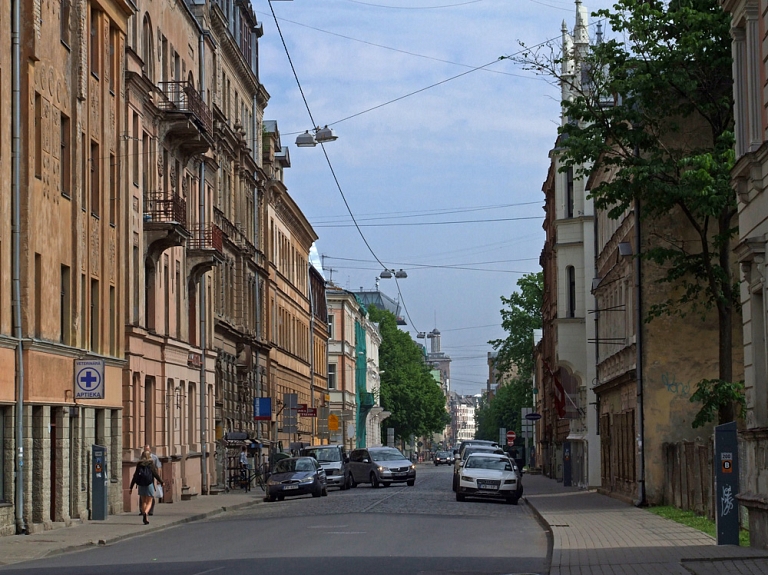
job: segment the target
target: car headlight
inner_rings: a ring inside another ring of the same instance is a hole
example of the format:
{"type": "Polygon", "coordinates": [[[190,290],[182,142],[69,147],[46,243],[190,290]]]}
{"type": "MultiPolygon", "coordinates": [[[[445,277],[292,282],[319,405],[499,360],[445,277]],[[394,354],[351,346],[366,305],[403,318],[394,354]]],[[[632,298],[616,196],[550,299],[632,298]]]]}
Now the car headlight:
{"type": "Polygon", "coordinates": [[[306,484],[311,483],[314,481],[314,477],[305,477],[298,482],[301,484],[306,484]]]}
{"type": "Polygon", "coordinates": [[[410,466],[411,470],[415,470],[415,468],[416,470],[415,465],[411,464],[413,465],[410,466]]]}
{"type": "Polygon", "coordinates": [[[504,483],[506,485],[511,484],[515,484],[516,482],[515,478],[510,480],[505,480],[504,483]]]}
{"type": "Polygon", "coordinates": [[[381,466],[380,466],[377,468],[379,472],[381,472],[385,471],[385,468],[381,466]]]}
{"type": "Polygon", "coordinates": [[[471,477],[467,476],[461,476],[461,481],[470,482],[470,483],[474,483],[475,479],[471,477]]]}

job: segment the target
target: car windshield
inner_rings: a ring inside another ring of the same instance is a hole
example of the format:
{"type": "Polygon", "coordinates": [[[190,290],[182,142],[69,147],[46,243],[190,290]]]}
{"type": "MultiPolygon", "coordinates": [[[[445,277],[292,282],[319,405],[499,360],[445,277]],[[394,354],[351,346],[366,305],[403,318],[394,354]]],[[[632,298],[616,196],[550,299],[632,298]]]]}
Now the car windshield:
{"type": "Polygon", "coordinates": [[[314,471],[314,466],[311,461],[312,460],[301,458],[303,459],[285,459],[280,461],[275,465],[274,472],[278,473],[303,472],[314,471]]]}
{"type": "Polygon", "coordinates": [[[448,453],[444,451],[439,451],[441,452],[437,452],[436,456],[439,457],[447,457],[448,455],[448,453]]]}
{"type": "Polygon", "coordinates": [[[392,461],[406,459],[399,450],[395,449],[387,449],[385,450],[379,450],[370,452],[372,459],[376,461],[392,461]]]}
{"type": "Polygon", "coordinates": [[[313,457],[320,462],[337,462],[341,460],[339,449],[325,447],[327,448],[320,448],[316,449],[306,450],[306,454],[313,457]]]}
{"type": "Polygon", "coordinates": [[[467,447],[464,453],[464,457],[465,461],[472,453],[484,452],[489,453],[496,453],[500,454],[503,453],[502,451],[488,446],[477,446],[475,447],[467,447]]]}
{"type": "Polygon", "coordinates": [[[472,468],[473,469],[484,469],[504,471],[512,471],[512,467],[510,462],[500,458],[495,458],[479,456],[474,456],[467,459],[465,466],[466,469],[472,468]]]}

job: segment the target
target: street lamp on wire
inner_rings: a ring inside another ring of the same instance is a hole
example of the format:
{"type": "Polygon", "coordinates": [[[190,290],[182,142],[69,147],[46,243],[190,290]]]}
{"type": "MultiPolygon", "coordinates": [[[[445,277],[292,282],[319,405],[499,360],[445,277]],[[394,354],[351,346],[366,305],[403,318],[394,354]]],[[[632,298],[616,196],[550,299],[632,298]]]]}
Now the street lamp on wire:
{"type": "Polygon", "coordinates": [[[408,277],[407,273],[402,269],[398,270],[392,269],[385,269],[378,275],[382,279],[389,279],[393,277],[397,279],[404,279],[408,277]]]}
{"type": "Polygon", "coordinates": [[[318,127],[314,128],[311,132],[308,130],[298,136],[295,143],[299,147],[313,147],[320,143],[325,143],[333,141],[338,138],[333,129],[326,125],[322,128],[318,127]]]}

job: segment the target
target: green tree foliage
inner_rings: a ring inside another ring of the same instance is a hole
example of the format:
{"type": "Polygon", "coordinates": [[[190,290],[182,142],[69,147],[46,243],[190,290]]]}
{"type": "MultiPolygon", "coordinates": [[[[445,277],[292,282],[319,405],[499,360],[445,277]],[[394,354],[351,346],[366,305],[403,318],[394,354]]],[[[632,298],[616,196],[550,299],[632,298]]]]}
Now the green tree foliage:
{"type": "Polygon", "coordinates": [[[509,380],[497,388],[496,393],[490,401],[484,396],[476,413],[476,438],[495,441],[499,441],[499,429],[504,428],[508,430],[515,430],[519,435],[521,431],[520,415],[522,407],[530,407],[532,403],[532,384],[531,377],[517,377],[509,380]]]}
{"type": "Polygon", "coordinates": [[[371,306],[369,310],[370,320],[379,324],[382,340],[379,350],[379,363],[381,371],[381,406],[391,413],[383,425],[395,428],[395,437],[402,439],[409,439],[411,435],[424,436],[443,431],[449,421],[449,417],[445,409],[446,403],[442,390],[430,373],[430,368],[426,365],[422,350],[408,335],[397,327],[395,316],[390,312],[371,306]]]}
{"type": "Polygon", "coordinates": [[[508,335],[505,339],[493,340],[489,342],[497,352],[496,367],[499,373],[504,374],[516,373],[530,379],[533,369],[534,329],[542,329],[542,321],[541,310],[543,298],[543,271],[524,275],[518,279],[517,284],[519,291],[513,292],[510,297],[500,297],[504,306],[500,311],[502,319],[502,327],[508,335]]]}
{"type": "Polygon", "coordinates": [[[560,130],[563,163],[585,178],[592,172],[612,174],[590,192],[596,207],[617,218],[639,205],[644,221],[671,215],[687,227],[686,238],[661,238],[641,256],[665,269],[668,298],[651,306],[645,321],[664,315],[702,314],[716,308],[719,327],[719,379],[701,383],[700,400],[704,395],[718,402],[720,422],[731,421],[735,415],[729,393],[718,393],[718,387],[732,381],[732,337],[734,316],[738,309],[738,291],[732,271],[731,243],[736,234],[736,198],[729,179],[734,157],[730,17],[714,0],[673,0],[669,2],[647,2],[643,0],[620,0],[610,9],[593,14],[606,20],[614,38],[592,45],[587,54],[571,54],[580,59],[582,73],[574,77],[562,72],[561,61],[542,50],[526,52],[524,62],[570,86],[573,98],[563,103],[563,112],[568,121],[560,130]]]}
{"type": "Polygon", "coordinates": [[[476,415],[477,423],[476,437],[480,439],[499,440],[499,428],[521,432],[520,412],[522,408],[532,406],[532,386],[534,338],[534,330],[542,328],[543,272],[523,275],[517,282],[519,290],[506,297],[500,297],[504,305],[500,312],[502,317],[502,327],[508,335],[505,339],[497,339],[489,342],[497,352],[496,367],[502,382],[491,401],[484,397],[476,415]]]}

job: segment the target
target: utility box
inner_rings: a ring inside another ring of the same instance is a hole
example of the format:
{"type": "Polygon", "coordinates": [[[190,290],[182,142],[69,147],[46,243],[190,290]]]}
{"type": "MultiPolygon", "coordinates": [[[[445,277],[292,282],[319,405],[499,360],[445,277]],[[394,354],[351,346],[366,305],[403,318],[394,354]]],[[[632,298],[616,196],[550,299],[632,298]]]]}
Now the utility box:
{"type": "Polygon", "coordinates": [[[92,492],[91,520],[106,520],[108,512],[108,484],[107,447],[96,445],[92,445],[92,482],[91,480],[92,492]]]}
{"type": "Polygon", "coordinates": [[[736,421],[715,426],[715,496],[717,539],[717,545],[739,545],[739,511],[736,496],[739,490],[739,475],[737,433],[736,421]]]}

